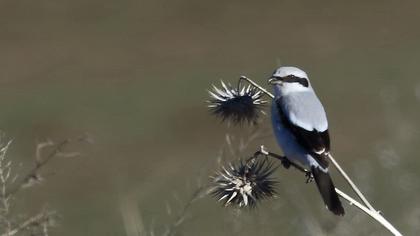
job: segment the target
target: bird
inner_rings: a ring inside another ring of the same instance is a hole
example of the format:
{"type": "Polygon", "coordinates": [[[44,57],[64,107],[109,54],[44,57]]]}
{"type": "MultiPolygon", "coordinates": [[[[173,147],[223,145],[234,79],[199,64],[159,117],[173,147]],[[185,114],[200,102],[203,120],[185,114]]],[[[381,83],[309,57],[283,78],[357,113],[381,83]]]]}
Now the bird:
{"type": "Polygon", "coordinates": [[[328,169],[329,164],[328,159],[330,152],[330,138],[328,128],[328,123],[325,109],[317,96],[305,71],[293,66],[282,66],[275,70],[267,82],[273,87],[274,93],[274,97],[271,108],[271,114],[273,130],[278,144],[282,149],[284,154],[288,160],[299,163],[309,170],[316,184],[322,198],[328,210],[337,215],[345,215],[344,209],[336,191],[328,169]]]}

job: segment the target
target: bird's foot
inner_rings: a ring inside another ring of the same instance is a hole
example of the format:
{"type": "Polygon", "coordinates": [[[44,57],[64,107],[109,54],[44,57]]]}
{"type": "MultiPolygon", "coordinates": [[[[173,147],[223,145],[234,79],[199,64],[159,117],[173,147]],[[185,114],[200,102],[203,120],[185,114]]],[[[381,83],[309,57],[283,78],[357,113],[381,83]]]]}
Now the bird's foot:
{"type": "Polygon", "coordinates": [[[305,176],[307,179],[306,178],[306,183],[308,183],[313,182],[314,178],[313,174],[310,172],[306,172],[305,176]]]}
{"type": "Polygon", "coordinates": [[[285,157],[283,157],[283,159],[281,161],[282,164],[285,169],[289,169],[291,165],[291,162],[285,157]]]}

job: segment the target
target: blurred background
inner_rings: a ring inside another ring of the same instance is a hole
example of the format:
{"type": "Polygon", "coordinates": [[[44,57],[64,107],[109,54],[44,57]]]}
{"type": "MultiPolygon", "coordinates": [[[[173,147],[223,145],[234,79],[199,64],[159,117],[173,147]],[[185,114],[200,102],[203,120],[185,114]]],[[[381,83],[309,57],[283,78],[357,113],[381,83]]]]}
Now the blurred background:
{"type": "MultiPolygon", "coordinates": [[[[138,227],[141,236],[153,231],[160,236],[176,218],[199,184],[206,184],[215,170],[228,132],[235,144],[255,133],[255,126],[229,127],[208,113],[205,102],[208,98],[207,89],[221,80],[234,83],[240,75],[246,75],[265,86],[267,77],[279,65],[296,65],[308,72],[312,82],[328,113],[334,155],[376,208],[381,209],[386,218],[408,236],[420,232],[419,171],[420,82],[418,75],[420,56],[419,2],[413,1],[353,1],[349,2],[319,1],[205,1],[178,0],[64,1],[0,0],[0,128],[13,142],[9,154],[17,172],[24,172],[32,166],[36,144],[49,138],[57,141],[87,133],[94,143],[75,145],[71,149],[82,153],[81,157],[56,159],[42,171],[47,177],[42,184],[19,193],[14,208],[16,214],[24,213],[29,215],[46,205],[60,213],[59,225],[52,229],[51,235],[131,235],[132,227],[138,227]]],[[[303,174],[280,168],[276,174],[279,180],[278,199],[263,202],[255,211],[239,211],[224,208],[211,197],[205,197],[191,204],[184,222],[176,229],[177,235],[384,235],[388,232],[362,213],[346,204],[347,215],[340,219],[326,211],[314,185],[305,185],[303,174]]],[[[263,117],[258,129],[262,136],[251,141],[242,154],[250,156],[262,143],[271,150],[281,153],[271,133],[269,117],[263,117]]],[[[333,172],[337,185],[350,192],[342,178],[333,172]]],[[[238,158],[226,155],[225,160],[238,158]]]]}

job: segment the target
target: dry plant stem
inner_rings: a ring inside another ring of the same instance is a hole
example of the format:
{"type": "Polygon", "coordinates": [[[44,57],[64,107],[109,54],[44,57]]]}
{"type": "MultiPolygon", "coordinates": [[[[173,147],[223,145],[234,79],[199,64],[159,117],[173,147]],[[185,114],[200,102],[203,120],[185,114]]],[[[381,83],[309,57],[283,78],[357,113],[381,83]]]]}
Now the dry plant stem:
{"type": "Polygon", "coordinates": [[[343,177],[354,191],[366,206],[372,211],[377,212],[364,196],[358,188],[349,177],[346,173],[336,161],[331,154],[328,154],[328,156],[331,161],[336,168],[343,177]]]}
{"type": "Polygon", "coordinates": [[[373,211],[366,207],[349,196],[340,190],[336,188],[336,192],[343,198],[347,200],[350,204],[355,206],[377,221],[381,224],[393,234],[397,236],[401,236],[402,234],[377,211],[373,211]]]}
{"type": "Polygon", "coordinates": [[[7,190],[7,185],[8,185],[11,172],[11,163],[10,161],[6,162],[6,154],[10,145],[12,141],[9,141],[6,145],[1,148],[0,153],[0,180],[1,192],[0,199],[1,203],[0,212],[0,216],[8,214],[9,210],[9,202],[10,198],[6,196],[7,190]]]}
{"type": "MultiPolygon", "coordinates": [[[[377,221],[381,224],[393,234],[397,236],[401,236],[402,234],[390,223],[377,211],[376,210],[372,210],[357,201],[336,187],[335,189],[338,195],[349,202],[349,204],[358,208],[377,221]]],[[[256,154],[259,153],[265,154],[266,156],[273,157],[282,161],[287,160],[291,162],[292,166],[293,166],[300,171],[306,174],[310,173],[309,171],[302,167],[294,163],[287,159],[287,157],[279,155],[274,153],[268,152],[257,151],[256,154]]],[[[258,156],[257,154],[254,158],[258,156]]],[[[339,166],[338,163],[337,166],[339,166]]]]}
{"type": "Polygon", "coordinates": [[[330,153],[328,156],[331,161],[350,186],[367,207],[364,206],[340,190],[336,188],[336,192],[343,198],[347,200],[350,204],[351,205],[353,205],[357,207],[373,218],[381,224],[393,234],[397,236],[403,235],[389,222],[376,210],[373,207],[367,200],[357,187],[341,167],[332,156],[330,153]]]}
{"type": "Polygon", "coordinates": [[[15,235],[21,231],[34,224],[38,224],[37,225],[45,223],[49,220],[49,215],[43,212],[44,213],[40,213],[28,219],[9,231],[0,235],[1,236],[11,236],[15,235]]]}
{"type": "MultiPolygon", "coordinates": [[[[353,190],[366,206],[366,207],[338,189],[336,189],[338,194],[352,205],[355,206],[366,213],[387,229],[393,234],[398,236],[402,234],[391,224],[381,215],[372,206],[353,182],[350,178],[332,156],[331,153],[328,157],[336,168],[353,190]]],[[[241,76],[239,80],[245,80],[269,96],[274,100],[275,96],[253,81],[245,76],[241,76]]]]}
{"type": "Polygon", "coordinates": [[[241,76],[240,78],[240,82],[241,80],[245,80],[249,83],[263,92],[267,95],[271,97],[272,98],[274,98],[274,95],[273,94],[269,92],[265,89],[250,79],[245,76],[241,76]]]}
{"type": "Polygon", "coordinates": [[[20,183],[16,185],[16,187],[5,194],[4,197],[7,198],[12,195],[13,195],[20,191],[25,184],[26,183],[34,176],[35,176],[40,169],[44,166],[61,151],[63,147],[69,143],[70,141],[68,138],[60,143],[56,144],[53,150],[44,159],[40,159],[40,157],[37,157],[37,160],[35,166],[31,171],[27,173],[20,183]]]}
{"type": "Polygon", "coordinates": [[[307,170],[299,165],[291,161],[284,156],[279,155],[271,152],[268,152],[268,155],[273,157],[282,161],[286,161],[292,166],[302,172],[307,173],[308,173],[308,170],[307,170]]]}
{"type": "Polygon", "coordinates": [[[254,153],[255,154],[246,161],[251,161],[252,159],[256,159],[259,155],[263,155],[267,156],[280,160],[285,168],[289,168],[291,166],[304,173],[309,173],[309,171],[297,164],[293,162],[286,157],[278,154],[266,151],[264,146],[261,146],[260,150],[254,153]]]}
{"type": "Polygon", "coordinates": [[[187,213],[189,209],[194,202],[202,197],[202,192],[206,190],[208,188],[204,187],[199,187],[192,195],[190,199],[185,206],[184,206],[182,210],[175,220],[164,233],[163,235],[166,236],[170,236],[175,235],[176,231],[176,230],[184,221],[187,215],[187,213]]]}

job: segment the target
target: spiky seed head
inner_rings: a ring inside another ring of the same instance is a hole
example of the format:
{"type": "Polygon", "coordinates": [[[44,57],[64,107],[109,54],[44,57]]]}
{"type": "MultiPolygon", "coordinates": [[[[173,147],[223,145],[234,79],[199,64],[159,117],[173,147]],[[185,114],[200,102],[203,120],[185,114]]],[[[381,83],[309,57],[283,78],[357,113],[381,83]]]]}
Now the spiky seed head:
{"type": "Polygon", "coordinates": [[[245,122],[256,124],[261,114],[265,114],[264,110],[264,106],[267,102],[266,100],[262,99],[263,93],[257,88],[250,85],[246,86],[238,86],[238,88],[234,88],[229,84],[225,84],[222,80],[221,83],[222,87],[220,89],[213,85],[212,91],[208,91],[212,99],[208,101],[208,106],[213,114],[221,118],[222,121],[229,120],[236,124],[241,124],[245,122]]]}
{"type": "Polygon", "coordinates": [[[223,202],[224,206],[234,205],[241,207],[255,207],[259,201],[265,199],[275,197],[275,186],[277,182],[272,176],[273,173],[276,168],[273,163],[265,159],[252,159],[248,161],[241,161],[236,164],[231,163],[226,167],[222,167],[213,178],[214,187],[211,193],[217,200],[223,202]]]}

